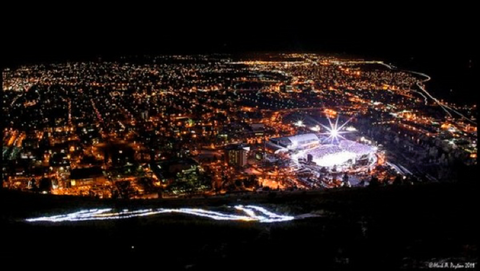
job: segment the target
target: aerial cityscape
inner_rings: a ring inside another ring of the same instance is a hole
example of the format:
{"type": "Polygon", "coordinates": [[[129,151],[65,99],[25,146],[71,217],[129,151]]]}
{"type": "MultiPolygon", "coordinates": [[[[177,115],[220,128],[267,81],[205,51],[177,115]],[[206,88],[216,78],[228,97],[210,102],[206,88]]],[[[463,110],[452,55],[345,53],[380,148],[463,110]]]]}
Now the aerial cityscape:
{"type": "Polygon", "coordinates": [[[458,180],[457,172],[463,167],[477,164],[477,135],[476,104],[468,105],[455,104],[435,97],[424,85],[432,78],[418,71],[409,71],[384,62],[305,53],[263,53],[238,56],[225,54],[124,57],[116,61],[71,62],[28,65],[2,70],[3,114],[2,187],[10,189],[45,193],[105,198],[144,199],[219,195],[229,193],[259,193],[267,191],[288,191],[421,183],[458,180]]]}
{"type": "MultiPolygon", "coordinates": [[[[103,54],[71,58],[67,46],[64,55],[51,52],[64,45],[59,38],[53,40],[46,52],[30,43],[32,57],[19,49],[12,64],[2,68],[2,176],[0,180],[0,225],[4,233],[2,240],[2,263],[31,263],[36,266],[106,265],[108,270],[129,265],[167,270],[226,270],[233,269],[285,270],[400,270],[430,268],[473,269],[478,266],[478,246],[474,234],[479,230],[475,218],[477,191],[477,105],[468,94],[476,89],[475,59],[454,53],[421,57],[429,48],[408,56],[391,59],[341,53],[315,53],[298,50],[251,52],[241,47],[252,40],[235,39],[225,35],[199,46],[204,53],[167,53],[103,54]]],[[[388,45],[375,40],[362,46],[359,51],[371,52],[388,45]]],[[[186,48],[192,44],[190,36],[166,46],[186,48]]],[[[262,31],[254,48],[272,47],[276,41],[261,41],[262,31]]],[[[116,41],[104,37],[102,46],[115,48],[116,41]]],[[[302,44],[322,44],[307,40],[302,44]]],[[[401,54],[396,49],[389,56],[401,54]]],[[[145,41],[138,48],[151,43],[145,41]]]]}

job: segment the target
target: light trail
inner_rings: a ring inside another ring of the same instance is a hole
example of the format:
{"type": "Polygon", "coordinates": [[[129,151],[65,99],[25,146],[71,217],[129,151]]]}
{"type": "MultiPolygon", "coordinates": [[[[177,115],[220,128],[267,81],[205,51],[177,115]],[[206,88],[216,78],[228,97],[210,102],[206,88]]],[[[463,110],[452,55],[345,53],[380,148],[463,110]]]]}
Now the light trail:
{"type": "Polygon", "coordinates": [[[404,176],[407,175],[415,175],[412,172],[403,166],[394,164],[389,162],[386,162],[386,164],[395,169],[397,172],[398,173],[404,176]]]}
{"type": "MultiPolygon", "coordinates": [[[[424,83],[430,81],[431,77],[428,75],[424,73],[409,70],[408,72],[419,75],[425,77],[425,79],[424,80],[420,82],[416,82],[417,87],[424,92],[427,96],[433,100],[452,118],[452,114],[447,110],[450,110],[468,121],[476,125],[477,124],[473,121],[464,116],[464,115],[448,106],[445,105],[436,98],[429,93],[420,83],[424,83]]],[[[384,66],[390,69],[390,70],[396,68],[396,67],[387,64],[381,61],[363,61],[363,64],[379,64],[384,66]]],[[[428,104],[427,99],[423,94],[422,96],[424,97],[426,106],[428,104]]],[[[422,93],[420,92],[416,92],[420,94],[422,93]]],[[[352,63],[354,62],[349,62],[352,63]]]]}
{"type": "Polygon", "coordinates": [[[399,167],[392,163],[388,162],[386,162],[387,165],[391,167],[398,173],[402,175],[404,175],[404,173],[399,167]]]}
{"type": "Polygon", "coordinates": [[[442,105],[446,108],[450,110],[458,115],[469,122],[475,125],[476,125],[478,124],[474,121],[473,121],[462,114],[454,109],[446,105],[442,105]]]}
{"type": "Polygon", "coordinates": [[[402,170],[402,171],[406,173],[406,174],[413,175],[413,173],[409,170],[403,166],[402,165],[398,165],[402,170]]]}
{"type": "Polygon", "coordinates": [[[13,107],[18,98],[20,98],[23,94],[22,93],[18,95],[13,99],[11,105],[10,103],[10,107],[13,107]]]}
{"type": "MultiPolygon", "coordinates": [[[[421,90],[426,94],[440,106],[448,115],[452,117],[452,114],[447,110],[449,110],[458,115],[467,121],[475,125],[477,125],[477,123],[468,118],[461,113],[454,109],[449,106],[446,105],[441,102],[436,98],[429,93],[423,86],[421,86],[420,82],[417,82],[416,84],[420,90],[421,90]]],[[[419,75],[424,76],[426,79],[422,81],[422,83],[427,82],[431,80],[431,77],[423,73],[418,72],[414,71],[408,71],[411,73],[419,75]]]]}
{"type": "Polygon", "coordinates": [[[72,213],[26,219],[27,222],[75,222],[84,221],[107,220],[126,219],[135,217],[139,217],[173,213],[185,214],[209,218],[215,220],[252,222],[269,223],[289,221],[295,218],[291,216],[282,215],[271,212],[260,206],[249,205],[245,206],[241,205],[237,205],[233,207],[229,207],[229,210],[236,210],[244,213],[243,214],[239,214],[206,210],[197,208],[183,208],[173,209],[165,208],[149,209],[131,210],[125,209],[121,211],[115,211],[111,208],[97,209],[83,210],[72,213]]]}
{"type": "Polygon", "coordinates": [[[475,125],[477,124],[477,123],[471,120],[459,112],[449,106],[446,105],[442,103],[436,98],[434,97],[429,93],[417,82],[417,86],[431,98],[439,105],[440,105],[443,110],[450,116],[452,117],[452,114],[447,110],[449,110],[475,125]]]}
{"type": "MultiPolygon", "coordinates": [[[[429,93],[420,83],[424,83],[430,81],[431,79],[432,78],[428,75],[424,73],[413,71],[409,70],[408,72],[419,75],[425,77],[425,78],[423,81],[419,82],[417,80],[416,84],[419,89],[423,91],[426,95],[437,103],[451,118],[452,116],[452,114],[446,109],[448,108],[436,98],[429,93]]],[[[422,96],[424,97],[425,101],[425,105],[427,105],[428,104],[427,99],[423,94],[422,96]]],[[[383,65],[391,69],[393,69],[387,65],[383,65]]],[[[421,94],[421,92],[417,92],[417,93],[421,94]]],[[[379,64],[381,63],[376,63],[379,64]]]]}
{"type": "Polygon", "coordinates": [[[431,95],[426,89],[421,86],[419,82],[415,83],[417,84],[418,88],[424,92],[429,97],[437,103],[451,118],[452,116],[452,115],[439,100],[431,95]]]}
{"type": "Polygon", "coordinates": [[[426,105],[428,105],[428,98],[422,93],[418,91],[413,90],[414,92],[420,95],[424,98],[425,104],[426,105]]]}

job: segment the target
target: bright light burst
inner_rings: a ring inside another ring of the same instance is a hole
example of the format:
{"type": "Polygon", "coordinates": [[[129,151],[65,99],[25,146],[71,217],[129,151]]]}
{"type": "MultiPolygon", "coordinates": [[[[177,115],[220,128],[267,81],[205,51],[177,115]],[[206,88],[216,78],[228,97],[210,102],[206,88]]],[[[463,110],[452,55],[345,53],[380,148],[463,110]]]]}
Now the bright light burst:
{"type": "Polygon", "coordinates": [[[67,214],[49,216],[26,219],[27,222],[74,222],[83,221],[106,220],[124,219],[143,216],[147,216],[170,213],[176,213],[192,215],[218,220],[243,221],[251,221],[265,223],[282,222],[291,220],[295,217],[276,214],[267,210],[262,207],[250,205],[244,206],[238,205],[231,208],[230,206],[230,210],[238,210],[244,214],[226,213],[195,208],[187,208],[171,209],[165,208],[149,209],[131,210],[125,209],[121,211],[115,211],[111,208],[83,210],[67,214]]]}
{"type": "Polygon", "coordinates": [[[299,120],[295,122],[294,125],[296,125],[298,127],[304,127],[305,126],[302,120],[299,120]]]}
{"type": "Polygon", "coordinates": [[[332,129],[330,132],[330,133],[333,138],[337,138],[339,134],[339,131],[335,129],[332,129]]]}
{"type": "Polygon", "coordinates": [[[349,131],[342,131],[343,127],[350,122],[350,120],[354,117],[349,118],[346,122],[339,126],[338,121],[339,121],[339,117],[337,115],[337,117],[334,124],[327,116],[327,118],[330,127],[324,126],[326,125],[321,124],[327,131],[327,133],[321,133],[328,135],[328,139],[332,142],[331,143],[337,142],[338,143],[339,138],[346,139],[341,135],[346,133],[349,131]]]}

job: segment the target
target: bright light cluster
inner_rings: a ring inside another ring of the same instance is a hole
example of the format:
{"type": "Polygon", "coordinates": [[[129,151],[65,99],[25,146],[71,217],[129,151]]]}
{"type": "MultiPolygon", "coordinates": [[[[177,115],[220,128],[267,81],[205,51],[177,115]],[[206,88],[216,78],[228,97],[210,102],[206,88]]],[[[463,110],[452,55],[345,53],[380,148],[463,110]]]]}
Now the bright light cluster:
{"type": "Polygon", "coordinates": [[[313,157],[313,161],[320,166],[330,167],[335,165],[339,165],[343,164],[349,160],[354,160],[359,158],[365,155],[369,155],[376,152],[378,148],[364,144],[363,144],[348,140],[340,140],[338,145],[323,145],[307,151],[301,154],[303,157],[310,153],[313,157]]]}
{"type": "Polygon", "coordinates": [[[216,220],[245,221],[251,221],[265,223],[282,222],[291,220],[295,217],[276,214],[267,210],[262,207],[250,205],[246,206],[240,205],[229,208],[243,212],[245,214],[237,214],[225,213],[195,208],[189,208],[169,209],[165,208],[151,209],[131,210],[125,209],[121,211],[115,211],[111,208],[83,210],[76,212],[65,214],[50,216],[26,219],[27,222],[74,222],[83,221],[106,220],[124,219],[136,217],[147,216],[170,213],[178,213],[210,218],[216,220]]]}
{"type": "Polygon", "coordinates": [[[344,163],[350,159],[355,159],[357,156],[357,154],[352,152],[347,151],[343,151],[337,153],[329,154],[313,160],[317,165],[321,166],[330,167],[336,165],[340,165],[344,163]]]}
{"type": "Polygon", "coordinates": [[[323,126],[326,130],[328,132],[322,134],[328,135],[328,139],[333,143],[339,140],[340,139],[346,139],[341,135],[348,131],[352,131],[351,128],[346,131],[342,131],[343,128],[352,120],[353,116],[346,121],[346,122],[341,125],[338,124],[339,119],[338,115],[334,123],[327,116],[327,119],[329,123],[329,127],[322,124],[319,125],[323,126]]]}

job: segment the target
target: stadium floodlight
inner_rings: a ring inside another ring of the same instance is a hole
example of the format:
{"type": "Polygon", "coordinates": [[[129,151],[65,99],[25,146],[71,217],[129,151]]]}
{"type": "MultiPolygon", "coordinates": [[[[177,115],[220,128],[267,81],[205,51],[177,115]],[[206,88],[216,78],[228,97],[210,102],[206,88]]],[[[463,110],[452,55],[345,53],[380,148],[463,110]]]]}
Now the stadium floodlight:
{"type": "Polygon", "coordinates": [[[328,139],[330,140],[332,144],[336,142],[337,144],[339,139],[339,138],[346,139],[341,135],[346,133],[349,131],[342,131],[343,127],[353,118],[349,118],[346,122],[339,126],[338,121],[339,121],[339,117],[337,115],[336,121],[333,123],[327,116],[327,119],[329,123],[329,127],[322,124],[319,124],[324,127],[327,131],[326,133],[322,133],[328,135],[328,139]]]}
{"type": "Polygon", "coordinates": [[[333,138],[337,138],[339,135],[339,131],[335,128],[331,130],[330,131],[330,136],[333,138]]]}
{"type": "Polygon", "coordinates": [[[295,126],[302,127],[306,125],[304,125],[302,120],[299,120],[293,124],[297,125],[295,126]]]}

